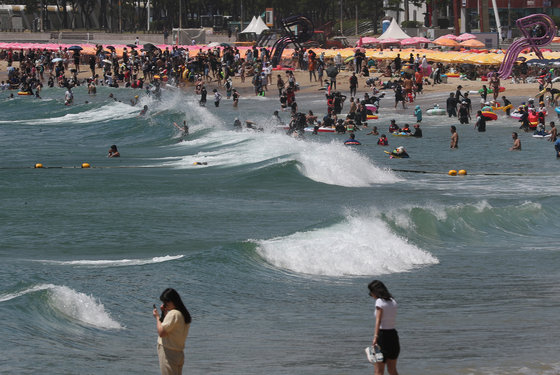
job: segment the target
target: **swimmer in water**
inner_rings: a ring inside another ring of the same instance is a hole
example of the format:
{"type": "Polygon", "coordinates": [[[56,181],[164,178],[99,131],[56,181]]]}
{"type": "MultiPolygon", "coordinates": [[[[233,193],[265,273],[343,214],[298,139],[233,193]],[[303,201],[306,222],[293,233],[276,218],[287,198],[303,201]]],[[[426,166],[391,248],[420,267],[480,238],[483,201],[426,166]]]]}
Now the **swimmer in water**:
{"type": "Polygon", "coordinates": [[[344,144],[347,145],[361,145],[361,143],[359,141],[355,140],[355,135],[356,134],[352,133],[350,134],[350,138],[345,141],[344,144]]]}
{"type": "Polygon", "coordinates": [[[390,153],[391,157],[404,158],[408,158],[409,156],[404,147],[403,146],[399,146],[390,153]]]}
{"type": "Polygon", "coordinates": [[[120,157],[120,154],[118,150],[116,145],[112,145],[109,150],[108,153],[107,157],[110,158],[116,157],[120,157]]]}
{"type": "Polygon", "coordinates": [[[73,102],[73,94],[70,86],[69,85],[65,94],[65,105],[71,105],[73,102]]]}
{"type": "Polygon", "coordinates": [[[517,132],[513,132],[512,134],[513,144],[511,148],[510,147],[510,151],[520,151],[521,149],[521,143],[519,137],[518,139],[518,134],[517,132]]]}
{"type": "Polygon", "coordinates": [[[182,127],[178,125],[178,124],[174,122],[173,125],[182,132],[181,139],[182,140],[188,136],[189,132],[189,128],[186,122],[187,121],[183,121],[183,125],[182,127]]]}
{"type": "Polygon", "coordinates": [[[148,108],[148,106],[146,105],[144,105],[143,109],[140,111],[139,116],[143,116],[147,114],[148,108]]]}

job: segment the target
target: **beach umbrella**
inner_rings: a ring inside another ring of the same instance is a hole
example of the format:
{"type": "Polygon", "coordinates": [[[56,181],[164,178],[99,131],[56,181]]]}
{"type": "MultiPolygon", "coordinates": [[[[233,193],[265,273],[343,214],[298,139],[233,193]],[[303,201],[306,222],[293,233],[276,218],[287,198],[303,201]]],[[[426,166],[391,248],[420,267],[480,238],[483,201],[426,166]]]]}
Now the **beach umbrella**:
{"type": "Polygon", "coordinates": [[[442,36],[441,36],[434,41],[434,42],[441,39],[447,39],[456,40],[458,37],[453,34],[447,34],[442,36]]]}
{"type": "Polygon", "coordinates": [[[400,42],[400,40],[391,38],[387,38],[389,39],[380,40],[379,43],[382,44],[399,44],[400,42]]]}
{"type": "Polygon", "coordinates": [[[143,45],[144,50],[149,51],[154,50],[158,50],[159,48],[153,44],[151,43],[147,43],[143,45]]]}
{"type": "Polygon", "coordinates": [[[472,34],[466,33],[464,33],[454,39],[460,42],[468,40],[476,39],[476,36],[472,34]]]}
{"type": "Polygon", "coordinates": [[[327,68],[326,71],[327,76],[328,76],[335,79],[338,74],[338,70],[335,66],[331,66],[327,68]]]}
{"type": "Polygon", "coordinates": [[[50,61],[54,63],[62,61],[64,59],[60,58],[55,58],[50,61]]]}
{"type": "Polygon", "coordinates": [[[72,46],[68,48],[68,50],[79,51],[83,50],[83,48],[79,46],[72,46]]]}
{"type": "Polygon", "coordinates": [[[528,66],[546,66],[551,64],[552,62],[551,60],[547,59],[531,59],[526,62],[528,66]]]}
{"type": "Polygon", "coordinates": [[[470,62],[477,64],[486,65],[497,65],[502,63],[504,55],[499,55],[490,53],[486,53],[484,54],[480,54],[474,55],[470,62]]]}
{"type": "Polygon", "coordinates": [[[484,47],[485,45],[484,43],[476,39],[471,39],[463,41],[460,44],[461,46],[478,48],[480,47],[484,47]]]}
{"type": "Polygon", "coordinates": [[[365,45],[375,45],[379,43],[379,41],[377,38],[371,37],[361,37],[357,44],[358,47],[361,47],[365,45]]]}
{"type": "Polygon", "coordinates": [[[412,37],[410,38],[404,39],[400,41],[401,46],[413,45],[417,44],[426,43],[430,43],[432,42],[428,39],[423,37],[412,37]]]}
{"type": "Polygon", "coordinates": [[[459,46],[459,43],[456,41],[451,39],[443,38],[437,38],[433,43],[440,46],[454,47],[459,46]]]}
{"type": "Polygon", "coordinates": [[[112,61],[111,61],[107,59],[103,59],[102,62],[108,64],[112,65],[112,61]]]}
{"type": "Polygon", "coordinates": [[[113,51],[114,49],[115,51],[115,47],[110,45],[105,47],[106,48],[113,51]]]}
{"type": "Polygon", "coordinates": [[[127,44],[126,46],[133,49],[137,48],[138,46],[134,44],[127,44]]]}

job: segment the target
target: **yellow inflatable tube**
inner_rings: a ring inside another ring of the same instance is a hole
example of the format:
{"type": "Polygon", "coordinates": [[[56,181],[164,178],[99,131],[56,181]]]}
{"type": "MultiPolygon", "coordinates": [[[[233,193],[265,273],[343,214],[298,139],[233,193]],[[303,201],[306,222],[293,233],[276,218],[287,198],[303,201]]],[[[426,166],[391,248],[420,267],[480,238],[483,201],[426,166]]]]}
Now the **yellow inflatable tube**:
{"type": "Polygon", "coordinates": [[[514,105],[510,104],[506,106],[494,107],[491,108],[494,110],[503,110],[504,112],[508,110],[508,109],[512,109],[514,105]]]}

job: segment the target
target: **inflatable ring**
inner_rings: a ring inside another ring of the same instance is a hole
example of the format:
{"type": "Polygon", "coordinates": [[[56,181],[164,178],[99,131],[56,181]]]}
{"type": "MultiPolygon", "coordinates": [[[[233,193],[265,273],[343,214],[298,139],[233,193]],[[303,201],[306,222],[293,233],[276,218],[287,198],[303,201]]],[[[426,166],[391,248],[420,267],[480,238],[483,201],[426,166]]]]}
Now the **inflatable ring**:
{"type": "Polygon", "coordinates": [[[429,109],[425,112],[429,115],[442,115],[446,114],[446,110],[441,108],[431,108],[433,109],[429,109]]]}
{"type": "Polygon", "coordinates": [[[373,111],[371,112],[375,112],[377,111],[377,107],[371,104],[365,104],[365,108],[368,110],[373,111]]]}
{"type": "MultiPolygon", "coordinates": [[[[499,87],[499,92],[501,92],[505,91],[505,87],[499,87]]],[[[487,93],[493,93],[493,90],[491,89],[487,89],[487,93]]],[[[483,90],[484,89],[481,89],[477,91],[479,92],[477,93],[482,94],[483,90]]]]}
{"type": "Polygon", "coordinates": [[[369,113],[366,117],[367,120],[377,120],[379,118],[378,115],[369,115],[369,113]]]}
{"type": "Polygon", "coordinates": [[[24,96],[28,95],[32,95],[33,94],[29,92],[25,92],[21,91],[16,94],[18,95],[24,96]]]}
{"type": "Polygon", "coordinates": [[[460,76],[459,73],[449,73],[448,72],[447,77],[458,77],[460,76]]]}
{"type": "Polygon", "coordinates": [[[500,110],[507,111],[508,109],[512,109],[514,105],[510,104],[508,105],[504,107],[505,106],[496,107],[492,107],[493,110],[500,110]]]}
{"type": "Polygon", "coordinates": [[[497,120],[498,116],[493,112],[487,111],[482,111],[482,115],[488,120],[497,120]]]}

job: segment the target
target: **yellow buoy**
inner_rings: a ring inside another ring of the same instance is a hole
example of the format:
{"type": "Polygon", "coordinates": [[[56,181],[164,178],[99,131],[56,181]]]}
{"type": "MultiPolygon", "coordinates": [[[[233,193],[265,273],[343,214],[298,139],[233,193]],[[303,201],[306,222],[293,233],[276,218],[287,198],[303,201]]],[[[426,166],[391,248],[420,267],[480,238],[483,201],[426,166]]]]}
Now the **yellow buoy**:
{"type": "Polygon", "coordinates": [[[36,163],[34,167],[35,168],[43,168],[43,164],[39,163],[36,163]]]}
{"type": "Polygon", "coordinates": [[[456,176],[457,175],[457,171],[455,170],[449,170],[448,175],[452,176],[456,176]]]}
{"type": "Polygon", "coordinates": [[[84,168],[90,168],[90,164],[88,163],[82,163],[81,167],[84,168]]]}
{"type": "Polygon", "coordinates": [[[458,172],[458,175],[467,175],[467,171],[462,169],[463,170],[459,170],[458,172]]]}

